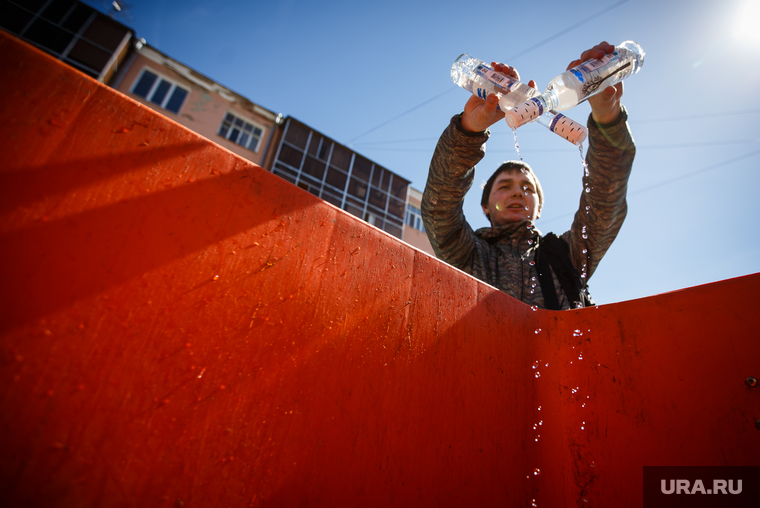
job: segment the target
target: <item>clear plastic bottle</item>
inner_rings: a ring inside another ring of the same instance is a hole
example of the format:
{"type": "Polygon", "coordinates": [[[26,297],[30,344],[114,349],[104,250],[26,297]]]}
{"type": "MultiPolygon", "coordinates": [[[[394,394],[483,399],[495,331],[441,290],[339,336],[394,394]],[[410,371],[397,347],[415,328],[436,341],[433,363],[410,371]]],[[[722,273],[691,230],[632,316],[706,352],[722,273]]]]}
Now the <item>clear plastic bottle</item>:
{"type": "Polygon", "coordinates": [[[592,96],[638,72],[643,64],[645,53],[639,45],[632,41],[626,41],[615,48],[613,52],[600,59],[589,60],[555,77],[548,85],[544,93],[531,97],[524,103],[516,106],[505,112],[506,120],[509,126],[514,129],[538,118],[547,110],[566,111],[592,96]]]}
{"type": "MultiPolygon", "coordinates": [[[[458,57],[451,68],[451,76],[454,83],[483,99],[494,93],[498,96],[500,109],[505,112],[540,94],[537,90],[523,83],[495,71],[484,62],[465,53],[458,57]]],[[[584,141],[587,135],[586,129],[580,124],[565,116],[546,109],[538,118],[538,122],[572,143],[578,145],[584,141]]]]}

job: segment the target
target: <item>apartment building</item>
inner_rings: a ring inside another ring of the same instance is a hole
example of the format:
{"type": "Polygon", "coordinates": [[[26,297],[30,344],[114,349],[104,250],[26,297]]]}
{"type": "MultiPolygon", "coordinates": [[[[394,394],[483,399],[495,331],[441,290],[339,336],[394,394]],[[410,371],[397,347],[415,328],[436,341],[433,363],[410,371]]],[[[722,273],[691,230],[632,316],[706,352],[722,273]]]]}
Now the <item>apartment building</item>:
{"type": "Polygon", "coordinates": [[[235,153],[261,166],[266,168],[266,156],[274,140],[277,125],[283,121],[282,115],[261,106],[163,53],[142,40],[136,40],[130,53],[110,86],[235,153]]]}
{"type": "Polygon", "coordinates": [[[424,251],[433,254],[422,225],[419,210],[419,191],[411,188],[407,179],[354,151],[293,117],[269,110],[167,55],[136,36],[132,30],[85,4],[74,0],[0,0],[3,14],[0,18],[0,27],[203,136],[321,198],[424,251]]]}

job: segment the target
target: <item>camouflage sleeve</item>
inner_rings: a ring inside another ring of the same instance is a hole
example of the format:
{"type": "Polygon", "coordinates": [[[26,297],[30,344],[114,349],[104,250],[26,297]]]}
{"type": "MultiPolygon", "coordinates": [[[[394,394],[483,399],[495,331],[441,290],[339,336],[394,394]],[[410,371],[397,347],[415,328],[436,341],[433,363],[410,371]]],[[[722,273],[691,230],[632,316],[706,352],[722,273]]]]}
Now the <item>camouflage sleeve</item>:
{"type": "Polygon", "coordinates": [[[489,130],[482,133],[470,133],[463,130],[460,124],[461,115],[455,115],[441,136],[434,152],[421,205],[422,216],[426,232],[437,257],[458,268],[466,271],[472,262],[474,245],[474,232],[465,219],[463,211],[464,198],[473,183],[475,165],[485,156],[485,143],[489,136],[489,130]]]}
{"type": "Polygon", "coordinates": [[[586,275],[586,281],[592,275],[619,232],[627,213],[627,204],[626,200],[627,186],[635,153],[635,146],[627,121],[627,112],[623,107],[620,118],[611,124],[603,125],[598,124],[589,116],[588,124],[589,132],[589,147],[586,157],[588,168],[588,174],[584,176],[579,208],[575,215],[570,231],[566,232],[563,236],[570,246],[571,260],[580,273],[586,275]]]}

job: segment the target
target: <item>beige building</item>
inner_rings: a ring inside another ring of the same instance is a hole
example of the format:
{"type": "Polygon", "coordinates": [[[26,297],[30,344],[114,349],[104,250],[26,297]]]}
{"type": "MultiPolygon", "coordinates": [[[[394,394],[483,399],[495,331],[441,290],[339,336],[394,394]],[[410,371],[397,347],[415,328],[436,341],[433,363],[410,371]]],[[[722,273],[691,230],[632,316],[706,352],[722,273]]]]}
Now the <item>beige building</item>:
{"type": "Polygon", "coordinates": [[[241,156],[265,168],[265,158],[275,135],[276,127],[282,120],[282,116],[251,101],[164,54],[142,41],[137,41],[132,52],[111,85],[119,91],[152,108],[190,129],[241,156]]]}
{"type": "Polygon", "coordinates": [[[433,256],[436,256],[426,234],[422,221],[421,212],[421,205],[422,193],[413,187],[409,187],[406,210],[405,224],[404,229],[404,236],[403,240],[407,243],[433,256]]]}

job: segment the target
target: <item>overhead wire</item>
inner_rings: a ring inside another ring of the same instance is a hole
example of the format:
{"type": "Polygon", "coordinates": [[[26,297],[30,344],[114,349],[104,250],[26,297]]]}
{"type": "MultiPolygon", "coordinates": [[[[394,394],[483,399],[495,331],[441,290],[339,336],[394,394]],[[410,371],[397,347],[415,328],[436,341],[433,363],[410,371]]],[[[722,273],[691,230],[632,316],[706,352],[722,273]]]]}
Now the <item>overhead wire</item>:
{"type": "MultiPolygon", "coordinates": [[[[697,142],[689,143],[680,143],[649,145],[636,145],[637,151],[644,150],[673,149],[686,148],[696,148],[746,144],[755,144],[760,143],[760,137],[753,139],[697,142]]],[[[577,152],[577,147],[570,146],[566,148],[527,148],[522,148],[521,151],[527,154],[538,153],[556,153],[577,152]]],[[[371,148],[382,151],[421,152],[430,152],[430,147],[416,148],[371,148]]],[[[514,148],[491,148],[488,153],[514,152],[514,148]]],[[[429,140],[435,140],[433,137],[429,140]]]]}
{"type": "MultiPolygon", "coordinates": [[[[587,23],[612,10],[629,1],[630,0],[620,0],[620,1],[605,8],[549,37],[518,53],[509,57],[506,61],[512,61],[522,56],[587,23]]],[[[431,98],[426,100],[421,103],[366,131],[348,141],[347,144],[350,145],[355,141],[380,128],[391,123],[455,90],[453,87],[449,87],[446,91],[442,92],[431,98]]]]}
{"type": "MultiPolygon", "coordinates": [[[[634,122],[637,125],[651,123],[662,123],[667,122],[727,117],[748,114],[756,114],[760,113],[760,109],[747,110],[708,114],[692,115],[644,119],[638,119],[634,122]]],[[[714,145],[741,143],[757,142],[757,140],[742,140],[740,141],[713,142],[686,144],[662,145],[637,146],[637,148],[671,148],[714,145]]],[[[379,141],[363,142],[356,145],[378,150],[377,145],[401,143],[420,142],[436,141],[439,138],[422,138],[379,141]],[[368,145],[375,145],[371,147],[368,145]]],[[[558,152],[567,151],[564,149],[541,149],[537,150],[530,150],[536,152],[558,152]]],[[[387,149],[384,150],[394,150],[393,148],[387,149]]]]}
{"type": "MultiPolygon", "coordinates": [[[[758,155],[760,155],[760,150],[756,150],[751,152],[701,168],[673,178],[659,182],[643,188],[634,190],[627,193],[629,197],[647,192],[676,182],[681,181],[706,172],[758,155]]],[[[576,212],[572,212],[554,217],[546,220],[542,220],[543,224],[557,220],[574,216],[576,212]]]]}

